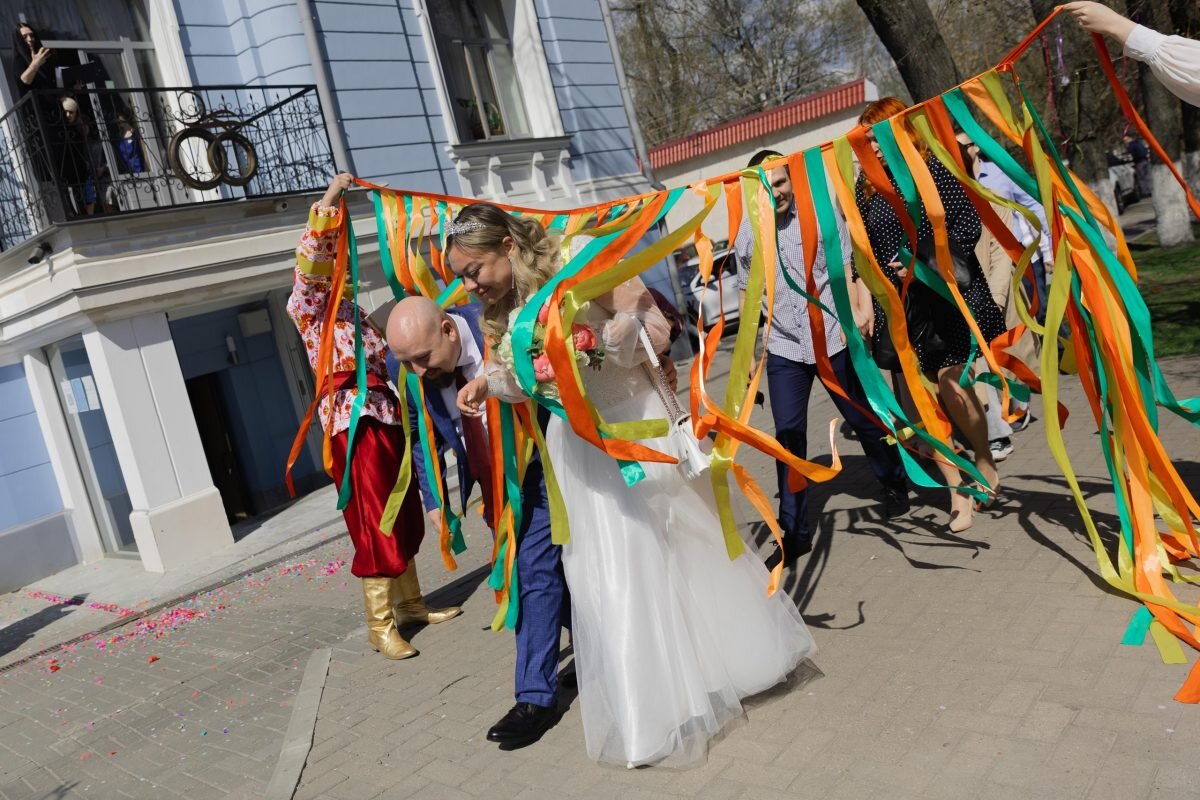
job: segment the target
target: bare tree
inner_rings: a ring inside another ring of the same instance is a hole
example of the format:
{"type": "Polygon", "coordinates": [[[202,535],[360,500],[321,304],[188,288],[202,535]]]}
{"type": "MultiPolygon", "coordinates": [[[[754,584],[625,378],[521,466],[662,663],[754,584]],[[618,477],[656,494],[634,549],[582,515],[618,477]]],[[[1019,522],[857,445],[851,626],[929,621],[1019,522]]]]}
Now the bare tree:
{"type": "MultiPolygon", "coordinates": [[[[1165,248],[1193,241],[1190,211],[1183,192],[1167,165],[1155,161],[1151,167],[1152,198],[1155,211],[1159,244],[1165,248]]],[[[1156,79],[1144,63],[1140,68],[1140,84],[1144,101],[1146,121],[1168,156],[1179,169],[1183,140],[1182,110],[1179,100],[1156,79]]],[[[1157,30],[1169,30],[1173,28],[1168,0],[1130,0],[1127,5],[1130,15],[1140,19],[1144,24],[1157,30]]]]}
{"type": "Polygon", "coordinates": [[[927,0],[857,0],[858,4],[892,57],[913,99],[920,101],[941,94],[960,83],[961,76],[929,6],[927,0]]]}
{"type": "MultiPolygon", "coordinates": [[[[1118,112],[1115,108],[1106,78],[1096,61],[1096,54],[1090,37],[1084,34],[1073,24],[1065,24],[1061,17],[1051,25],[1046,41],[1053,43],[1053,52],[1046,51],[1047,56],[1055,65],[1049,78],[1053,88],[1049,90],[1056,112],[1043,117],[1049,129],[1059,137],[1055,143],[1068,161],[1072,170],[1116,213],[1115,185],[1109,173],[1108,154],[1119,140],[1118,112]]],[[[1058,0],[1029,0],[1035,19],[1040,21],[1053,12],[1058,0]]]]}
{"type": "Polygon", "coordinates": [[[638,116],[648,143],[654,145],[741,116],[780,105],[805,94],[830,86],[846,77],[844,52],[848,39],[845,31],[836,24],[835,10],[849,0],[619,0],[611,5],[618,31],[618,37],[638,116]]]}

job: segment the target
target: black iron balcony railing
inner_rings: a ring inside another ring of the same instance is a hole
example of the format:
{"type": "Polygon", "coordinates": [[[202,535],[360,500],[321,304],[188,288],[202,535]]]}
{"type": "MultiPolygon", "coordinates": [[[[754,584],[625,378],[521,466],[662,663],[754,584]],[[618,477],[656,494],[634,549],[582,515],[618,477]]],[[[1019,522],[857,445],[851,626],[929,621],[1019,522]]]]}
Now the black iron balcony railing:
{"type": "Polygon", "coordinates": [[[315,86],[234,87],[234,86],[139,90],[89,89],[30,93],[0,120],[0,250],[10,248],[56,224],[116,214],[322,189],[335,168],[315,86]]]}

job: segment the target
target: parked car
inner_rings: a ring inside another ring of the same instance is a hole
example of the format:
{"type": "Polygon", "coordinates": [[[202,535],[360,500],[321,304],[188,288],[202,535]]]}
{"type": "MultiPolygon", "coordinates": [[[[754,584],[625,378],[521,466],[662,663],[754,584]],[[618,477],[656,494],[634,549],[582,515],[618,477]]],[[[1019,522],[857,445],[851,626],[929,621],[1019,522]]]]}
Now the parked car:
{"type": "Polygon", "coordinates": [[[1131,203],[1141,199],[1141,195],[1137,188],[1132,160],[1129,156],[1110,153],[1108,157],[1109,169],[1109,175],[1114,183],[1114,200],[1118,213],[1123,213],[1124,209],[1131,203]]]}
{"type": "Polygon", "coordinates": [[[736,322],[740,316],[740,307],[737,280],[736,260],[730,248],[714,251],[713,267],[706,287],[699,270],[699,257],[687,260],[680,270],[681,280],[686,282],[686,297],[692,319],[701,313],[705,327],[710,327],[723,316],[727,326],[736,322]]]}

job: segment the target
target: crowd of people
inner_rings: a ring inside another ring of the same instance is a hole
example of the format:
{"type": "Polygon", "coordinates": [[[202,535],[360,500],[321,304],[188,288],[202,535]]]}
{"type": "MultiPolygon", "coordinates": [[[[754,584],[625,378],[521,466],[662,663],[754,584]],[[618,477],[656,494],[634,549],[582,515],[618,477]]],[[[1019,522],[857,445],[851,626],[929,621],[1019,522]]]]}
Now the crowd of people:
{"type": "MultiPolygon", "coordinates": [[[[766,592],[769,565],[792,563],[812,547],[806,492],[790,490],[786,465],[778,469],[782,546],[764,561],[753,551],[729,558],[713,493],[705,477],[690,477],[669,463],[645,462],[640,480],[630,482],[619,462],[594,446],[565,420],[542,409],[533,418],[542,436],[515,495],[521,506],[516,555],[517,591],[515,706],[487,732],[488,739],[510,749],[534,742],[555,722],[560,683],[577,684],[587,750],[593,759],[629,766],[694,763],[726,722],[741,712],[743,699],[785,681],[816,648],[791,598],[766,592]],[[553,540],[546,474],[551,467],[566,495],[571,539],[561,546],[553,540]],[[570,630],[575,669],[559,674],[562,629],[570,630]]],[[[414,565],[427,525],[445,531],[448,514],[459,520],[478,485],[489,525],[497,524],[487,402],[523,404],[537,392],[519,378],[511,356],[514,322],[561,268],[560,247],[539,221],[481,201],[467,205],[443,229],[445,264],[475,302],[446,309],[429,297],[409,296],[393,306],[384,331],[376,330],[333,276],[346,192],[354,178],[342,173],[313,208],[300,246],[289,308],[318,376],[319,415],[331,442],[333,479],[351,492],[344,514],[355,551],[351,572],[361,580],[371,647],[393,660],[417,654],[398,630],[409,622],[438,623],[458,617],[460,608],[432,609],[424,601],[414,565]],[[428,430],[433,459],[413,458],[414,479],[404,497],[391,497],[405,449],[403,405],[409,430],[428,430]],[[357,320],[366,361],[365,397],[359,397],[354,347],[357,320]],[[459,496],[449,498],[441,472],[451,451],[457,460],[459,496]]],[[[870,259],[897,291],[903,292],[905,322],[920,371],[971,457],[971,475],[945,458],[930,457],[949,495],[948,530],[961,533],[1001,487],[998,464],[1012,452],[1012,431],[1030,423],[1030,411],[1015,399],[1006,405],[991,383],[966,380],[988,367],[975,358],[981,347],[1018,326],[1017,304],[1026,301],[1042,320],[1052,265],[1045,209],[987,160],[964,133],[957,142],[968,174],[1000,201],[993,209],[1019,245],[1032,250],[1032,265],[1014,297],[1014,258],[982,220],[962,181],[910,131],[939,197],[960,306],[920,281],[905,281],[910,264],[935,262],[933,224],[923,202],[914,216],[915,248],[879,180],[858,176],[851,209],[866,229],[870,259]]],[[[767,384],[777,440],[799,459],[807,455],[807,406],[814,382],[820,378],[857,438],[880,488],[886,519],[906,515],[913,501],[898,451],[868,408],[861,371],[846,354],[850,321],[825,315],[823,345],[814,342],[810,300],[783,287],[772,298],[748,296],[756,232],[747,222],[734,242],[743,310],[761,302],[774,319],[765,347],[767,384]],[[821,379],[827,366],[840,392],[821,379]]],[[[674,382],[674,366],[664,354],[681,328],[635,277],[589,302],[578,318],[592,337],[580,348],[603,350],[603,369],[581,371],[585,393],[606,421],[616,423],[663,417],[660,381],[674,382]]],[[[845,280],[857,333],[869,344],[875,368],[895,377],[899,360],[886,311],[857,268],[845,221],[838,220],[836,247],[818,241],[812,275],[821,305],[833,309],[834,280],[845,280]]],[[[807,276],[794,188],[778,153],[763,150],[748,166],[762,168],[774,202],[777,284],[807,276]]],[[[1067,6],[1090,29],[1110,33],[1140,50],[1164,80],[1184,49],[1117,24],[1090,2],[1067,6]]],[[[870,102],[858,120],[876,171],[901,190],[870,127],[905,111],[900,99],[870,102]]],[[[1004,344],[1023,362],[1035,366],[1037,342],[1030,335],[1004,344]]],[[[894,380],[894,390],[911,407],[904,380],[894,380]]]]}
{"type": "MultiPolygon", "coordinates": [[[[523,478],[516,568],[519,580],[515,706],[487,735],[502,746],[520,746],[538,738],[556,718],[560,631],[570,629],[575,669],[566,677],[578,683],[588,754],[599,760],[631,765],[693,762],[725,722],[741,712],[741,700],[783,681],[815,649],[792,599],[765,593],[768,566],[792,564],[812,547],[806,490],[791,491],[785,464],[778,469],[782,545],[764,561],[754,554],[728,558],[714,497],[705,478],[689,480],[671,464],[644,463],[644,479],[630,488],[615,460],[590,444],[559,416],[537,419],[546,436],[523,478]],[[542,459],[548,460],[567,495],[572,538],[561,547],[553,543],[542,459]]],[[[383,333],[361,318],[368,379],[349,475],[352,494],[344,514],[356,550],[351,572],[361,578],[371,646],[389,658],[407,658],[417,652],[397,631],[404,623],[448,621],[459,609],[430,610],[422,599],[414,561],[428,521],[435,531],[480,487],[487,521],[495,521],[485,401],[522,403],[531,396],[502,354],[514,317],[560,268],[560,246],[535,217],[515,216],[487,202],[465,206],[445,231],[444,261],[475,302],[445,310],[432,299],[413,295],[395,304],[383,333]],[[409,430],[418,431],[427,415],[435,455],[456,454],[459,497],[447,498],[437,465],[413,458],[414,480],[389,532],[379,529],[404,451],[399,392],[408,392],[409,430]],[[400,380],[401,366],[421,383],[416,394],[400,380]]],[[[826,315],[824,350],[812,340],[807,299],[781,290],[774,295],[774,323],[766,342],[766,378],[777,440],[797,458],[807,456],[807,405],[821,359],[827,360],[842,390],[829,393],[854,432],[881,487],[884,517],[897,518],[911,509],[910,489],[896,447],[887,443],[846,352],[845,336],[837,317],[826,315]]],[[[670,320],[636,277],[590,302],[580,320],[595,332],[605,356],[602,370],[584,370],[584,389],[606,422],[661,418],[662,402],[647,364],[660,362],[674,383],[674,367],[665,354],[682,323],[670,320]]],[[[965,438],[991,497],[1000,485],[987,410],[999,402],[962,385],[975,350],[965,318],[931,290],[915,296],[912,315],[931,319],[927,338],[914,341],[922,372],[938,389],[943,408],[965,438]]],[[[959,180],[924,152],[947,214],[946,226],[967,271],[958,285],[988,341],[1007,329],[1012,300],[991,287],[1008,287],[1012,260],[979,261],[983,227],[959,180]]],[[[354,181],[343,173],[313,210],[298,252],[295,287],[288,307],[317,370],[340,224],[339,197],[354,181]]],[[[353,353],[354,307],[344,295],[335,318],[332,402],[323,378],[318,412],[331,440],[333,478],[343,484],[356,389],[353,353]]],[[[855,195],[875,259],[898,289],[904,276],[901,227],[892,207],[860,179],[855,195]]],[[[858,279],[844,222],[839,221],[839,274],[848,277],[857,329],[871,342],[879,368],[890,370],[886,313],[858,279]]],[[[779,249],[778,275],[804,276],[803,247],[788,170],[768,164],[779,249]]],[[[934,458],[950,491],[949,529],[957,532],[971,526],[974,499],[957,490],[964,481],[950,463],[934,458]]],[[[747,223],[734,244],[743,304],[762,300],[745,296],[754,234],[747,223]]],[[[864,127],[904,110],[894,97],[869,104],[860,121],[864,127]]],[[[821,301],[832,308],[830,267],[819,254],[812,271],[821,301]]],[[[922,212],[917,256],[930,259],[932,225],[922,212]]],[[[750,166],[772,161],[778,154],[763,151],[750,166]]]]}

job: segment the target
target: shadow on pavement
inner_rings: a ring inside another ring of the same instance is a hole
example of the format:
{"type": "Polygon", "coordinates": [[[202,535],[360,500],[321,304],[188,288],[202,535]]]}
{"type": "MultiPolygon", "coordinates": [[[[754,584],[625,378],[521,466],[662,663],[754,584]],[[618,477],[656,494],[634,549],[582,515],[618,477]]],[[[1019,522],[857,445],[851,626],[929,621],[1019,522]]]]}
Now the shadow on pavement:
{"type": "Polygon", "coordinates": [[[0,629],[0,657],[17,649],[40,630],[54,624],[75,611],[86,598],[86,594],[71,598],[80,602],[71,605],[61,604],[50,605],[45,608],[0,629]]]}
{"type": "MultiPolygon", "coordinates": [[[[1070,494],[1066,479],[1060,476],[1021,475],[1012,477],[1018,480],[1037,481],[1060,488],[1052,491],[1042,491],[1025,488],[1002,495],[994,513],[1009,515],[1016,519],[1029,538],[1078,568],[1094,586],[1107,593],[1120,596],[1124,595],[1111,587],[1101,576],[1095,563],[1084,563],[1046,535],[1042,530],[1048,527],[1060,527],[1076,540],[1090,548],[1091,544],[1080,513],[1070,494]]],[[[1114,558],[1120,539],[1120,521],[1116,514],[1090,509],[1090,515],[1106,551],[1114,558]]],[[[1098,481],[1079,480],[1079,485],[1085,498],[1112,493],[1112,484],[1098,481]]]]}

